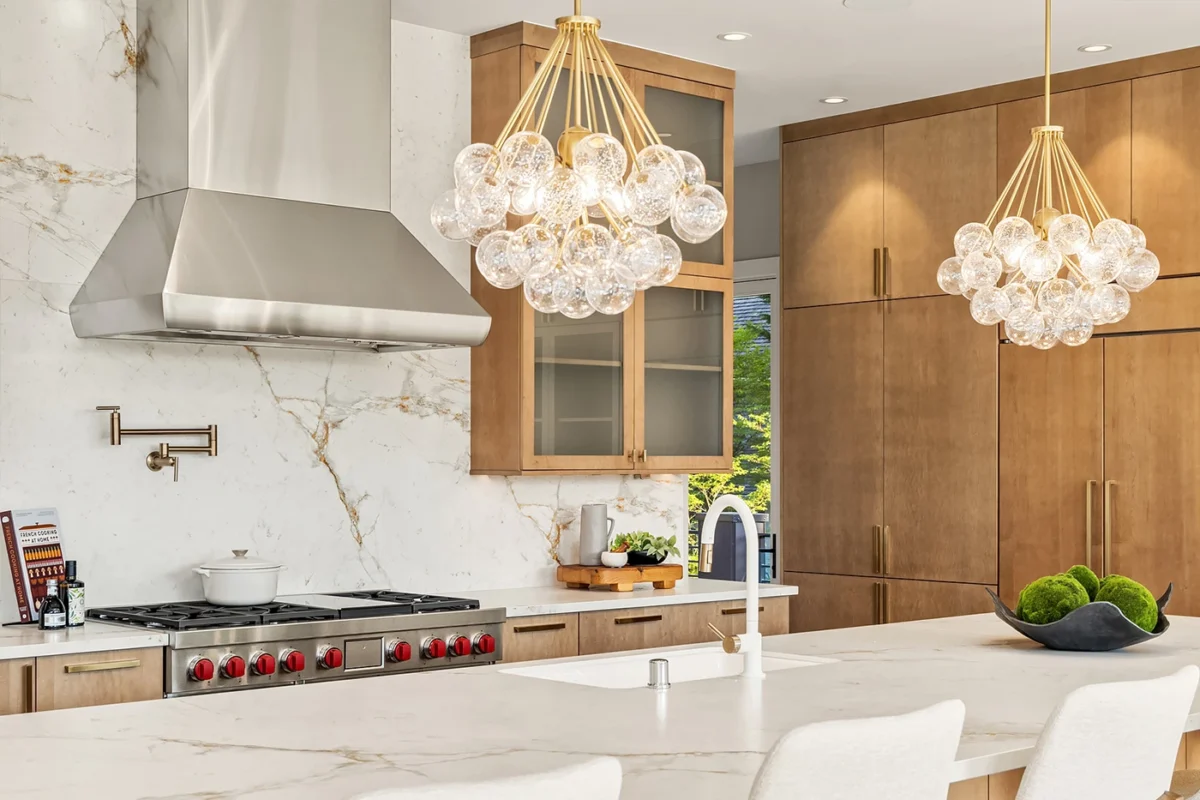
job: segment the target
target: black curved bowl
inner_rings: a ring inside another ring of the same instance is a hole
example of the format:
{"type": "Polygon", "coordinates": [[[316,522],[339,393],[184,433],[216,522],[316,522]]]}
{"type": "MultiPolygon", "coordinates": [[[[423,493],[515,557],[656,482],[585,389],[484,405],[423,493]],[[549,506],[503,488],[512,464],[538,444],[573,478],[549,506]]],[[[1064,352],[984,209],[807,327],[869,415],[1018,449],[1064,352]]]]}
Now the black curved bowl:
{"type": "Polygon", "coordinates": [[[1159,619],[1153,632],[1147,632],[1128,619],[1114,604],[1107,602],[1092,602],[1073,611],[1054,623],[1039,625],[1026,622],[1018,618],[991,589],[987,590],[994,604],[996,615],[1017,631],[1050,649],[1071,651],[1102,652],[1121,649],[1159,637],[1169,628],[1169,621],[1163,612],[1172,594],[1173,584],[1169,584],[1162,596],[1158,599],[1159,619]]]}
{"type": "Polygon", "coordinates": [[[661,556],[652,555],[644,551],[635,551],[628,551],[628,564],[631,566],[650,566],[662,563],[665,559],[665,555],[661,556]]]}

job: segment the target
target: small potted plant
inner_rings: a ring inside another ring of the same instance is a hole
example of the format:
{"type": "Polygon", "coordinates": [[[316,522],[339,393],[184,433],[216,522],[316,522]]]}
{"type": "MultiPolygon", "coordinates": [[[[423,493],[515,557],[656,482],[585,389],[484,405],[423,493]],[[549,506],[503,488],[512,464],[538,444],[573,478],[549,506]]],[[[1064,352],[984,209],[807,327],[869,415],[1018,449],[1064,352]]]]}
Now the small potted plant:
{"type": "Polygon", "coordinates": [[[635,566],[647,566],[661,564],[668,555],[680,556],[680,552],[676,546],[676,536],[664,537],[654,536],[645,530],[620,534],[614,538],[610,552],[624,552],[627,556],[628,564],[635,566]]]}
{"type": "Polygon", "coordinates": [[[627,545],[623,542],[618,544],[615,538],[607,550],[600,554],[602,564],[607,567],[612,568],[621,568],[627,566],[628,560],[627,545]]]}

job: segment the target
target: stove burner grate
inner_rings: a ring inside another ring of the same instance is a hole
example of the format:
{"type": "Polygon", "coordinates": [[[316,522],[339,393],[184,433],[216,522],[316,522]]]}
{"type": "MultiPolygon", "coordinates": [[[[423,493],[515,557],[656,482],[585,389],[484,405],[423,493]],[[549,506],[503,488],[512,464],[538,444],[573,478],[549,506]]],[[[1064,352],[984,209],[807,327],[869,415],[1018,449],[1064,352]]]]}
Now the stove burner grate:
{"type": "Polygon", "coordinates": [[[253,606],[237,607],[221,606],[198,601],[88,609],[86,617],[98,620],[172,630],[204,629],[338,619],[339,614],[334,610],[277,602],[253,606]]]}

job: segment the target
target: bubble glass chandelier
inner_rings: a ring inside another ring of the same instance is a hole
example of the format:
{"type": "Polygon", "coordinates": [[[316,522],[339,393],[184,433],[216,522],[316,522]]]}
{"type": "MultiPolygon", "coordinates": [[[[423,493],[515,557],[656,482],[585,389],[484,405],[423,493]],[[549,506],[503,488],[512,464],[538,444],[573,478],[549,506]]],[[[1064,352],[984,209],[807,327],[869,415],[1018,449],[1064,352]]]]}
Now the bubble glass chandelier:
{"type": "Polygon", "coordinates": [[[1137,227],[1110,216],[1064,139],[1064,128],[1050,124],[1051,0],[1045,2],[1045,124],[1032,129],[1032,141],[985,222],[966,223],[954,237],[955,255],[942,263],[936,276],[943,291],[968,298],[973,319],[984,325],[1005,324],[1005,337],[1018,345],[1049,349],[1060,343],[1075,347],[1088,342],[1096,326],[1120,321],[1130,312],[1131,294],[1145,289],[1157,279],[1160,269],[1158,258],[1146,248],[1146,235],[1137,227]]]}
{"type": "Polygon", "coordinates": [[[522,286],[528,303],[538,311],[582,319],[594,313],[619,314],[632,306],[636,291],[670,283],[679,274],[683,259],[678,243],[656,229],[669,220],[678,239],[691,243],[705,242],[723,228],[728,212],[722,192],[706,183],[705,167],[697,156],[665,146],[598,34],[600,20],[581,15],[581,0],[575,0],[575,14],[555,21],[558,33],[543,62],[494,144],[474,143],[462,150],[454,160],[454,188],[441,195],[431,209],[431,223],[445,239],[468,241],[477,248],[474,260],[483,278],[502,290],[522,286]],[[542,134],[555,92],[565,81],[567,98],[564,131],[555,146],[542,134]],[[509,214],[522,220],[510,231],[509,214]]]}

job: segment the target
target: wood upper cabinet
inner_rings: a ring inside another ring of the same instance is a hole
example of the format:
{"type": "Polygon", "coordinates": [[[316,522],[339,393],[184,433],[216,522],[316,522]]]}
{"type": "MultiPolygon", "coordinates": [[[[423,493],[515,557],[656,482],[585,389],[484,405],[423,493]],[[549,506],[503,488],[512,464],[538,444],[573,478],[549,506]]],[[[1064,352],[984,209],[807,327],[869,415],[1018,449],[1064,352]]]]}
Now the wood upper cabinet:
{"type": "Polygon", "coordinates": [[[783,572],[782,583],[799,587],[798,594],[790,597],[790,632],[799,632],[865,626],[880,622],[879,616],[882,581],[876,578],[783,572]]]}
{"type": "Polygon", "coordinates": [[[898,577],[990,584],[997,581],[997,337],[995,329],[975,323],[960,297],[943,297],[890,301],[886,305],[884,357],[884,444],[885,574],[898,577]]]}
{"type": "Polygon", "coordinates": [[[1106,340],[1104,358],[1105,414],[1104,447],[1105,487],[1112,512],[1108,534],[1107,572],[1126,575],[1146,585],[1157,596],[1173,581],[1172,613],[1187,615],[1200,614],[1200,553],[1195,546],[1200,534],[1200,332],[1124,337],[1106,340]]]}
{"type": "Polygon", "coordinates": [[[885,582],[883,601],[882,621],[890,623],[949,617],[992,612],[994,607],[983,585],[928,581],[894,580],[885,582]]]}
{"type": "Polygon", "coordinates": [[[782,565],[786,571],[868,575],[877,573],[874,528],[883,524],[883,467],[884,463],[883,394],[884,306],[878,302],[783,310],[782,346],[781,439],[782,565]]]}
{"type": "Polygon", "coordinates": [[[997,127],[995,106],[984,107],[888,125],[883,128],[883,196],[884,296],[897,298],[942,295],[936,279],[938,264],[954,254],[954,234],[968,221],[983,221],[996,201],[996,149],[997,127]]]}
{"type": "Polygon", "coordinates": [[[12,659],[0,661],[0,715],[5,715],[32,712],[36,710],[36,676],[34,659],[12,659]]]}
{"type": "Polygon", "coordinates": [[[1013,608],[1021,589],[1032,580],[1082,563],[1100,571],[1103,551],[1101,531],[1101,486],[1104,468],[1104,342],[1096,341],[1079,348],[1058,347],[1046,352],[1008,344],[1000,347],[999,490],[999,594],[1013,608]]]}
{"type": "MultiPolygon", "coordinates": [[[[1126,221],[1130,220],[1131,184],[1131,82],[1120,81],[1052,95],[1052,123],[1063,127],[1066,142],[1111,215],[1126,221]]],[[[1044,100],[1039,97],[999,105],[997,120],[998,136],[997,181],[1000,188],[1007,182],[1031,142],[1031,129],[1044,124],[1044,100]]]]}
{"type": "Polygon", "coordinates": [[[1163,275],[1200,274],[1200,135],[1200,67],[1133,80],[1132,88],[1132,215],[1147,235],[1149,248],[1159,257],[1163,275]]]}
{"type": "MultiPolygon", "coordinates": [[[[781,228],[781,276],[784,308],[790,308],[872,300],[879,296],[878,278],[883,240],[884,198],[883,186],[884,129],[870,128],[789,143],[782,147],[781,228]]],[[[935,274],[939,260],[930,267],[935,274]]]]}

